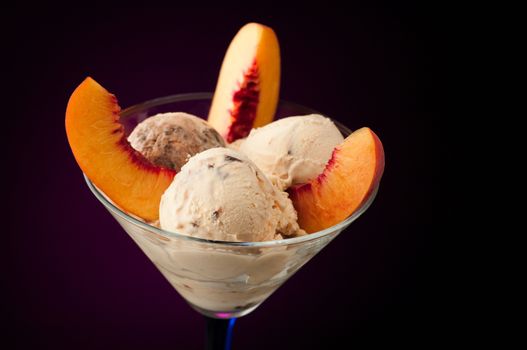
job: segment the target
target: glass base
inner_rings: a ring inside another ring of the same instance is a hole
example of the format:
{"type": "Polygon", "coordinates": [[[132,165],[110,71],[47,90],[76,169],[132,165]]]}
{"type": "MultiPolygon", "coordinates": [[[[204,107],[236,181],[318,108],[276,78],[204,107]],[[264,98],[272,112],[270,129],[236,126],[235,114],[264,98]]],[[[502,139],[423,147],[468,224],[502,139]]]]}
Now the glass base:
{"type": "Polygon", "coordinates": [[[201,314],[207,317],[218,319],[225,319],[238,318],[248,314],[255,310],[261,303],[243,309],[238,311],[217,311],[207,310],[199,307],[190,303],[189,304],[192,308],[201,314]]]}
{"type": "Polygon", "coordinates": [[[205,317],[206,321],[206,350],[231,350],[233,329],[236,320],[235,318],[229,319],[220,319],[205,317]]]}

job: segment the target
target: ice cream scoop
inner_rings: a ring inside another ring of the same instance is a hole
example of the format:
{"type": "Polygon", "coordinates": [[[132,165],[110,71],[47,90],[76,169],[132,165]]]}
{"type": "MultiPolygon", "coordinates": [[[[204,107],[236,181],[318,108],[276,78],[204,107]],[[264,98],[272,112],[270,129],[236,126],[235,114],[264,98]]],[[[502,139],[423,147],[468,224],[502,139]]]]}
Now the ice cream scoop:
{"type": "Polygon", "coordinates": [[[195,116],[186,113],[178,112],[176,113],[162,113],[148,118],[136,126],[128,138],[131,146],[142,154],[155,165],[165,167],[179,171],[190,157],[200,152],[210,148],[225,146],[225,142],[218,132],[205,121],[195,116]]]}
{"type": "Polygon", "coordinates": [[[161,198],[160,207],[160,225],[162,229],[205,239],[228,241],[265,241],[304,234],[297,224],[297,215],[287,194],[276,189],[259,169],[244,155],[234,150],[226,148],[213,148],[193,156],[182,168],[161,198]]]}
{"type": "Polygon", "coordinates": [[[309,181],[322,173],[335,147],[343,141],[343,136],[331,120],[321,115],[313,114],[304,116],[295,116],[281,119],[260,128],[253,129],[244,142],[239,146],[239,150],[254,162],[279,189],[284,190],[292,185],[309,181]]]}

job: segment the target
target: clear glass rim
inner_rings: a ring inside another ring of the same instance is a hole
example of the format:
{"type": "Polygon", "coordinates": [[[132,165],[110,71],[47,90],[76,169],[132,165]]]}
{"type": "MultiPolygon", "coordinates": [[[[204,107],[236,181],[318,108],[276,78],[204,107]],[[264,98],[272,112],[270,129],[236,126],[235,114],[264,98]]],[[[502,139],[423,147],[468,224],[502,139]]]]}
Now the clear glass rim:
{"type": "MultiPolygon", "coordinates": [[[[326,229],[302,236],[277,240],[257,242],[238,242],[211,240],[186,235],[161,229],[136,218],[125,212],[108,199],[91,181],[84,173],[83,175],[88,186],[97,199],[108,209],[122,218],[144,229],[155,233],[167,238],[173,238],[182,240],[228,247],[239,246],[261,248],[302,243],[320,238],[342,229],[349,225],[364,213],[374,201],[378,190],[378,185],[363,204],[351,215],[344,220],[326,229]]],[[[169,103],[205,99],[211,99],[213,94],[208,92],[202,92],[198,93],[191,93],[171,95],[150,100],[129,107],[121,111],[121,116],[125,117],[127,115],[142,109],[152,107],[169,103]]],[[[313,111],[317,113],[322,114],[312,109],[296,103],[280,100],[280,104],[284,105],[313,111]]],[[[337,121],[333,120],[332,121],[345,129],[349,129],[337,121]]]]}

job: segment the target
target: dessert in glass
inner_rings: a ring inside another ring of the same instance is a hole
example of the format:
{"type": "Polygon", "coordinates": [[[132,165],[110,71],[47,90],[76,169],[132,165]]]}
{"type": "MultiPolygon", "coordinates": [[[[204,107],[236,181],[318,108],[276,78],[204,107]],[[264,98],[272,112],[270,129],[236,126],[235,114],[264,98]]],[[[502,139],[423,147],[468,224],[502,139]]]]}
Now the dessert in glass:
{"type": "Polygon", "coordinates": [[[271,28],[252,23],[243,27],[233,40],[224,60],[215,94],[199,93],[168,96],[145,102],[121,111],[114,96],[89,77],[72,93],[66,113],[66,129],[71,148],[92,192],[191,307],[207,318],[208,332],[207,345],[209,349],[229,349],[234,320],[253,311],[281,285],[369,207],[377,192],[384,165],[384,153],[379,139],[369,128],[362,128],[355,132],[307,107],[278,100],[279,70],[278,42],[271,28]],[[237,66],[241,74],[232,73],[237,66]]]}

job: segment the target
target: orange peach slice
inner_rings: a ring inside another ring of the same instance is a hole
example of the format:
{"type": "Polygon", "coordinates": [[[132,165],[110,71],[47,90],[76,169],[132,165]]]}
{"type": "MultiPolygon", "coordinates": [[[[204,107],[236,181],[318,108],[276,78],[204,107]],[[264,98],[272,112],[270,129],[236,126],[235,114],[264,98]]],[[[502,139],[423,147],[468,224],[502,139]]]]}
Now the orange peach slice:
{"type": "Polygon", "coordinates": [[[78,86],[71,96],[67,106],[65,123],[68,140],[74,155],[80,167],[90,180],[121,208],[148,221],[157,220],[159,213],[159,205],[161,196],[176,174],[173,170],[154,166],[150,163],[139,153],[132,148],[126,139],[123,126],[119,121],[120,108],[116,98],[89,76],[78,86]]]}
{"type": "Polygon", "coordinates": [[[308,183],[297,185],[289,189],[290,196],[298,213],[298,223],[306,232],[311,233],[330,227],[345,219],[361,206],[368,198],[378,185],[382,176],[384,168],[384,153],[382,143],[373,131],[365,127],[354,132],[350,135],[338,146],[334,149],[332,157],[328,162],[323,173],[308,183]]]}
{"type": "Polygon", "coordinates": [[[249,23],[240,29],[232,41],[226,53],[221,69],[208,118],[208,122],[230,143],[247,135],[253,127],[260,127],[272,121],[276,112],[280,82],[280,53],[278,40],[273,30],[266,26],[255,23],[249,23]]]}

